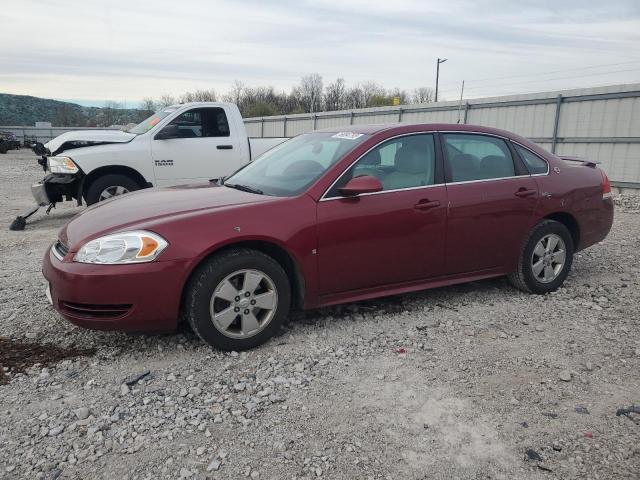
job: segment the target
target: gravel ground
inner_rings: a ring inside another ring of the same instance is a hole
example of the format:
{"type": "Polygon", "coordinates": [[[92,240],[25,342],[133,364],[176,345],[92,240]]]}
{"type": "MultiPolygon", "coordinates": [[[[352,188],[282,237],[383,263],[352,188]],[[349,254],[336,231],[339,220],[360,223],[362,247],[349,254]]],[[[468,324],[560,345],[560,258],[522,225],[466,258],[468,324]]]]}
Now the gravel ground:
{"type": "Polygon", "coordinates": [[[213,351],[188,331],[162,336],[129,335],[81,330],[64,321],[46,304],[40,259],[59,228],[79,210],[69,204],[61,205],[47,217],[40,212],[23,233],[7,231],[11,219],[31,206],[29,183],[42,177],[31,152],[0,154],[1,210],[5,225],[0,231],[3,264],[0,273],[0,335],[12,341],[96,350],[93,355],[69,358],[47,367],[35,364],[23,373],[7,372],[10,383],[0,386],[0,478],[208,478],[295,479],[320,477],[342,479],[512,479],[637,478],[640,471],[640,414],[615,416],[618,408],[640,403],[640,339],[638,335],[640,299],[640,200],[631,196],[620,199],[613,231],[603,243],[578,254],[565,288],[548,296],[533,296],[516,291],[500,279],[297,314],[282,335],[260,348],[240,354],[213,351]]]}

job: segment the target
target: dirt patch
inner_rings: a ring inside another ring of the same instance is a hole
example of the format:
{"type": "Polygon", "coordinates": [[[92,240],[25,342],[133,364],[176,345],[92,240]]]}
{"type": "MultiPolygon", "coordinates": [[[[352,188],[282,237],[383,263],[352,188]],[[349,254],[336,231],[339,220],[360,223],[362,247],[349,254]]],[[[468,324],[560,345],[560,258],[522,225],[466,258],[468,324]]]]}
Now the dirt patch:
{"type": "Polygon", "coordinates": [[[9,383],[9,378],[4,371],[6,367],[10,373],[25,373],[26,370],[36,364],[47,366],[63,360],[80,356],[90,356],[95,353],[95,349],[89,348],[78,348],[74,347],[64,348],[49,344],[23,343],[0,337],[0,385],[9,383]]]}

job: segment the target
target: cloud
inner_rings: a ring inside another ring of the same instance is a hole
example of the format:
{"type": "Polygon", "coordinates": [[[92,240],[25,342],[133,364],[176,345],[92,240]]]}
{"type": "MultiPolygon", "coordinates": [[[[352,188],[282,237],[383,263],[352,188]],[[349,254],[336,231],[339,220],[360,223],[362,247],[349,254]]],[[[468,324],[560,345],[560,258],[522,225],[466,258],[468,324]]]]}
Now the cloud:
{"type": "Polygon", "coordinates": [[[79,0],[23,0],[0,12],[0,44],[5,46],[0,53],[0,91],[61,98],[132,99],[203,88],[227,89],[235,78],[252,85],[269,85],[288,90],[304,73],[319,72],[329,81],[341,76],[350,84],[372,79],[388,87],[410,88],[433,84],[436,57],[450,58],[440,74],[444,96],[455,97],[463,78],[470,93],[484,95],[634,81],[640,79],[640,54],[635,52],[640,41],[640,4],[636,0],[603,2],[570,0],[564,1],[535,0],[478,2],[469,0],[372,2],[361,0],[345,0],[338,2],[245,0],[241,2],[200,0],[137,2],[114,0],[98,4],[79,0]],[[505,77],[530,74],[529,78],[505,86],[505,77]],[[565,71],[565,75],[543,75],[551,71],[565,71]],[[624,63],[624,68],[596,67],[624,63]]]}

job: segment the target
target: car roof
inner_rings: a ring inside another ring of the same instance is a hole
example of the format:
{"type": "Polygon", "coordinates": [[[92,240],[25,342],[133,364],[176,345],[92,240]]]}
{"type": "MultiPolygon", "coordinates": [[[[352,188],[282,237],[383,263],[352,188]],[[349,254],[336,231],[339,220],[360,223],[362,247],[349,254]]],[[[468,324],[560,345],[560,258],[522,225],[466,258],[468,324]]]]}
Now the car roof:
{"type": "Polygon", "coordinates": [[[385,124],[369,124],[345,125],[316,130],[318,132],[334,133],[347,132],[372,135],[384,132],[389,136],[408,133],[426,131],[448,131],[482,133],[500,136],[510,138],[517,141],[529,143],[531,142],[514,133],[492,127],[470,124],[428,123],[421,124],[417,123],[387,123],[385,124]]]}

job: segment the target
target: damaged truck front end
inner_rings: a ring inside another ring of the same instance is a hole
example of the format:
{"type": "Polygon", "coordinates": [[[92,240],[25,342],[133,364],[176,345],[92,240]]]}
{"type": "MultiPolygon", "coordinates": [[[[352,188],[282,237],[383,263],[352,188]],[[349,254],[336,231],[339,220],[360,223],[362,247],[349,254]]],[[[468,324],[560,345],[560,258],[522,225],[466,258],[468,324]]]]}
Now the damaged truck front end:
{"type": "MultiPolygon", "coordinates": [[[[54,206],[55,204],[64,200],[69,201],[75,199],[78,205],[82,205],[82,194],[85,175],[79,166],[75,163],[71,157],[63,155],[52,155],[46,147],[39,142],[33,147],[33,151],[41,157],[37,161],[43,168],[47,174],[42,181],[32,185],[31,190],[33,196],[38,206],[54,206]]],[[[74,147],[67,144],[65,150],[69,150],[74,147]]],[[[83,144],[75,147],[87,146],[87,142],[82,142],[83,144]]],[[[59,148],[57,153],[61,151],[59,148]]]]}
{"type": "Polygon", "coordinates": [[[26,220],[42,207],[47,207],[47,214],[58,202],[75,200],[78,206],[82,205],[85,194],[87,175],[73,157],[74,149],[117,143],[126,143],[136,136],[125,132],[108,130],[85,132],[79,131],[66,133],[59,136],[45,144],[39,143],[32,144],[32,149],[38,157],[37,161],[46,173],[44,178],[39,182],[31,185],[31,193],[36,203],[36,207],[24,215],[16,217],[10,226],[10,230],[23,230],[26,225],[26,220]]]}

